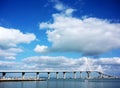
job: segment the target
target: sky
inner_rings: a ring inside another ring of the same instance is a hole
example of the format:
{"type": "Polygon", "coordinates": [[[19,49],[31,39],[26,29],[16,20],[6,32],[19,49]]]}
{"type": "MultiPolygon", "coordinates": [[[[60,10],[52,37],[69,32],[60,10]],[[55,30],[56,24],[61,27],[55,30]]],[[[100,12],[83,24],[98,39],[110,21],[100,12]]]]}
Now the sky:
{"type": "Polygon", "coordinates": [[[117,69],[120,69],[120,8],[120,0],[0,0],[0,70],[20,70],[25,69],[30,70],[43,70],[47,71],[52,70],[79,70],[84,71],[88,70],[99,71],[114,75],[120,76],[120,71],[117,69]]]}

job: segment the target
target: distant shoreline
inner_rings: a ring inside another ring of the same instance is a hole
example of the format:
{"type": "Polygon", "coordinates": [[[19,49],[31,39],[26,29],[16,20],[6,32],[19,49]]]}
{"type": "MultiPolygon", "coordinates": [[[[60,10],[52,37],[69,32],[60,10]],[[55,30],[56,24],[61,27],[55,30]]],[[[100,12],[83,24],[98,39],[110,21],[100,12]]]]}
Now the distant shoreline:
{"type": "Polygon", "coordinates": [[[44,79],[0,79],[0,82],[13,82],[16,81],[14,82],[19,81],[47,81],[44,79]]]}
{"type": "MultiPolygon", "coordinates": [[[[112,80],[116,81],[120,81],[120,78],[103,78],[99,79],[48,79],[51,80],[74,80],[87,81],[95,82],[96,80],[97,82],[104,81],[114,81],[112,80]]],[[[25,82],[34,81],[47,81],[47,79],[0,79],[0,82],[14,82],[27,81],[25,82]]]]}

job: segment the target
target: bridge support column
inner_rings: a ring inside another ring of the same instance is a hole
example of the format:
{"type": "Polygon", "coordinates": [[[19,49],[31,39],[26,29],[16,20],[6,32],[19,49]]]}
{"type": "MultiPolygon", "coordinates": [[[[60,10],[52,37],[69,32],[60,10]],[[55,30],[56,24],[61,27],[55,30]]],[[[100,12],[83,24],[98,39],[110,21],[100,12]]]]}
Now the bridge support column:
{"type": "Polygon", "coordinates": [[[6,72],[2,72],[2,78],[5,79],[6,72]]]}
{"type": "Polygon", "coordinates": [[[22,72],[22,79],[24,79],[25,72],[22,72]]]}
{"type": "Polygon", "coordinates": [[[39,72],[36,72],[36,80],[40,79],[39,78],[39,72]]]}
{"type": "Polygon", "coordinates": [[[66,79],[66,72],[63,72],[63,78],[66,79]]]}
{"type": "Polygon", "coordinates": [[[80,71],[80,78],[82,78],[82,71],[80,71]]]}
{"type": "Polygon", "coordinates": [[[50,72],[48,72],[48,79],[50,79],[50,72]]]}
{"type": "Polygon", "coordinates": [[[76,72],[74,72],[74,79],[76,79],[76,72]]]}
{"type": "Polygon", "coordinates": [[[58,72],[56,72],[56,79],[60,78],[58,76],[58,72]]]}
{"type": "Polygon", "coordinates": [[[100,72],[98,72],[99,74],[98,78],[103,78],[103,74],[100,72]]]}
{"type": "Polygon", "coordinates": [[[90,78],[90,73],[92,72],[88,71],[86,72],[87,74],[87,78],[90,78]]]}

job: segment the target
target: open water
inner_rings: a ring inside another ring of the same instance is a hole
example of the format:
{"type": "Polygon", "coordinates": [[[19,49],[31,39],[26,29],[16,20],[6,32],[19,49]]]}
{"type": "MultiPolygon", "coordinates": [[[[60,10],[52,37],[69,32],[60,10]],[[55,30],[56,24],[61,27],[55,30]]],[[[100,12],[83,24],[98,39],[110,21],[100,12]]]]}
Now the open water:
{"type": "Polygon", "coordinates": [[[26,81],[10,82],[0,82],[0,88],[120,88],[120,79],[108,80],[98,80],[100,79],[96,80],[90,80],[92,81],[86,80],[81,80],[67,79],[65,80],[61,79],[55,80],[54,78],[54,80],[38,81],[26,81]]]}

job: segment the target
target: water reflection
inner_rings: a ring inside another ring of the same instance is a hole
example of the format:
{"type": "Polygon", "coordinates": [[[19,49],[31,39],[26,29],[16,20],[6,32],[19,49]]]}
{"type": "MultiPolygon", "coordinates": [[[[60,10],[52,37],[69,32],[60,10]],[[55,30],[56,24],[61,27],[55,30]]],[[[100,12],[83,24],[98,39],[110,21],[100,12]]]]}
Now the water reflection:
{"type": "Polygon", "coordinates": [[[21,88],[24,88],[24,82],[21,82],[21,88]]]}
{"type": "Polygon", "coordinates": [[[64,80],[57,80],[47,81],[47,87],[46,88],[88,88],[89,85],[87,83],[88,86],[85,87],[85,86],[86,83],[80,81],[72,80],[66,80],[62,79],[64,80]],[[84,86],[84,87],[83,87],[83,86],[84,86]]]}
{"type": "Polygon", "coordinates": [[[99,81],[98,83],[98,81],[90,82],[87,80],[82,81],[80,80],[67,80],[61,79],[59,80],[54,80],[40,81],[26,81],[22,82],[24,81],[20,82],[0,82],[0,88],[120,88],[120,81],[116,82],[112,81],[111,82],[107,81],[108,82],[103,81],[99,81]]]}

